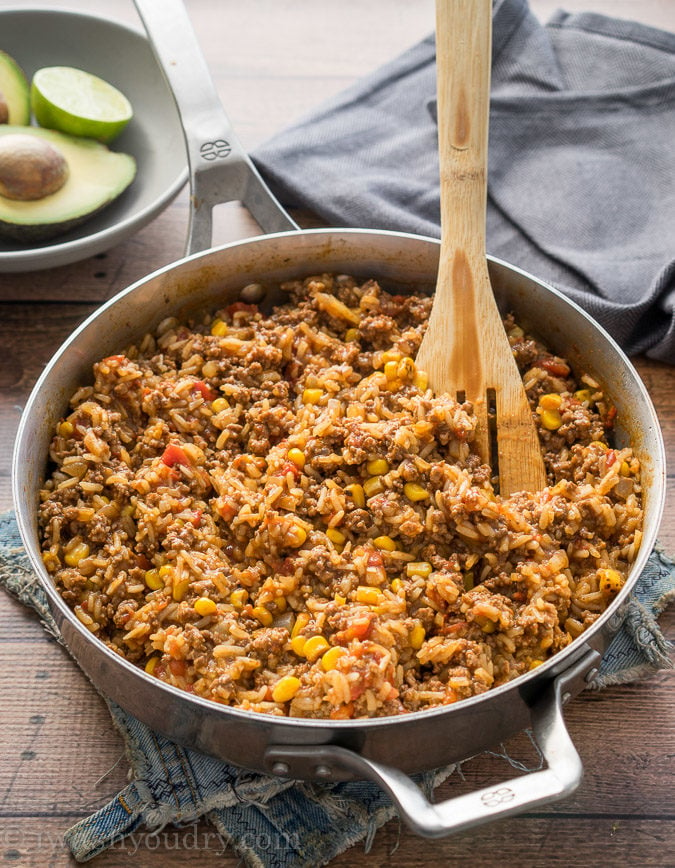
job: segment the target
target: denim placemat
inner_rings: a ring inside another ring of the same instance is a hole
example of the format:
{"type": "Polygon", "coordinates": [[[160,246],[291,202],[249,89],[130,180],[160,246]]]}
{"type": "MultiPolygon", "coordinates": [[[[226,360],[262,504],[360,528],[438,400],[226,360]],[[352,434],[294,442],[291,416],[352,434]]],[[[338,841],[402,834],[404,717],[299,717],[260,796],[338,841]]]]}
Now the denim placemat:
{"type": "MultiPolygon", "coordinates": [[[[77,860],[84,861],[133,837],[136,830],[161,830],[168,822],[184,826],[204,817],[214,826],[220,841],[229,844],[250,867],[263,868],[315,868],[326,863],[353,844],[364,840],[367,847],[378,827],[397,814],[388,797],[373,783],[313,784],[291,782],[242,770],[178,745],[156,733],[115,704],[107,700],[113,722],[123,737],[132,774],[129,785],[106,805],[65,832],[65,841],[77,860]]],[[[672,665],[668,656],[669,645],[660,632],[655,618],[675,596],[675,565],[660,551],[653,552],[636,586],[622,628],[609,646],[593,688],[634,680],[672,665]]],[[[0,515],[0,585],[27,606],[36,610],[45,628],[58,640],[58,631],[49,610],[46,596],[24,552],[13,512],[0,515]]],[[[458,767],[454,765],[418,776],[419,784],[429,793],[458,767]]]]}

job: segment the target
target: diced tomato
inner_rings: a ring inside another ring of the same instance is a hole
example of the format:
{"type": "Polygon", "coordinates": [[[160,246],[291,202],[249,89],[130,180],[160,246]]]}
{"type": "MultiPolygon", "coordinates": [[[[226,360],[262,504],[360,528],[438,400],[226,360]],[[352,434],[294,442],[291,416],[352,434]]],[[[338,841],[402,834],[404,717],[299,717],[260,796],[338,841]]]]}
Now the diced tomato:
{"type": "Polygon", "coordinates": [[[215,508],[218,514],[223,520],[228,521],[233,518],[237,511],[236,507],[231,502],[216,502],[215,508]]]}
{"type": "Polygon", "coordinates": [[[337,642],[341,644],[346,643],[353,639],[358,639],[362,640],[368,636],[372,628],[373,621],[375,616],[372,612],[370,614],[354,619],[347,628],[338,632],[335,637],[337,642]]]}
{"type": "Polygon", "coordinates": [[[237,301],[230,305],[226,309],[227,313],[231,316],[238,312],[242,311],[246,311],[252,313],[256,313],[258,309],[258,305],[237,301]]]}
{"type": "Polygon", "coordinates": [[[352,719],[354,712],[354,705],[352,701],[335,709],[330,714],[330,718],[335,720],[346,719],[352,719]]]}
{"type": "Polygon", "coordinates": [[[171,659],[168,664],[171,671],[174,676],[181,677],[185,675],[186,671],[186,664],[184,660],[171,659]]]}
{"type": "Polygon", "coordinates": [[[350,694],[352,701],[357,699],[364,693],[366,689],[366,685],[362,682],[357,682],[351,685],[350,694]]]}
{"type": "Polygon", "coordinates": [[[571,371],[568,365],[560,359],[553,357],[546,357],[538,360],[536,364],[545,370],[551,375],[559,377],[568,377],[571,371]]]}
{"type": "Polygon", "coordinates": [[[605,417],[604,422],[604,426],[607,430],[613,428],[614,424],[617,414],[617,409],[615,406],[611,406],[608,410],[605,417]]]}
{"type": "Polygon", "coordinates": [[[281,466],[279,470],[279,475],[285,477],[288,473],[292,473],[295,478],[299,478],[301,474],[301,471],[296,464],[290,461],[285,461],[281,466]]]}
{"type": "Polygon", "coordinates": [[[615,450],[609,450],[606,454],[606,460],[605,458],[606,467],[611,467],[615,462],[617,457],[615,450]]]}
{"type": "Polygon", "coordinates": [[[195,528],[198,527],[201,521],[203,513],[203,510],[200,508],[195,511],[195,512],[191,520],[192,524],[195,528]]]}
{"type": "Polygon", "coordinates": [[[201,394],[205,401],[214,401],[218,394],[205,383],[200,380],[194,383],[193,389],[201,394]]]}
{"type": "Polygon", "coordinates": [[[126,360],[126,356],[119,354],[115,354],[117,355],[112,355],[107,357],[103,359],[103,362],[122,362],[126,360]]]}
{"type": "Polygon", "coordinates": [[[367,565],[371,567],[379,567],[383,566],[384,562],[383,556],[379,551],[373,550],[368,553],[367,565]]]}
{"type": "Polygon", "coordinates": [[[169,444],[164,451],[162,455],[162,461],[166,466],[171,467],[177,464],[185,466],[189,466],[190,462],[184,450],[175,444],[169,444]]]}

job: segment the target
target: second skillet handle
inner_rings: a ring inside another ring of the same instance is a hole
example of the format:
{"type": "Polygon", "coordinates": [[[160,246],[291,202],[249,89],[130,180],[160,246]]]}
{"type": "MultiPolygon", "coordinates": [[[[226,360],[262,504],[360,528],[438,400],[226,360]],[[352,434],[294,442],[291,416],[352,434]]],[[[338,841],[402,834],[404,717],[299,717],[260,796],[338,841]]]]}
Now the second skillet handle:
{"type": "Polygon", "coordinates": [[[241,145],[222,106],[182,0],[133,0],[144,25],[151,45],[173,93],[181,119],[187,148],[190,172],[191,196],[190,222],[186,254],[198,252],[212,246],[212,208],[216,205],[235,200],[243,202],[265,233],[291,230],[299,228],[274,197],[241,145]]]}
{"type": "Polygon", "coordinates": [[[547,764],[546,768],[438,803],[431,803],[414,781],[400,770],[373,761],[349,749],[335,745],[272,745],[267,749],[266,759],[270,772],[283,777],[302,777],[327,780],[369,779],[377,783],[391,798],[397,807],[401,817],[413,831],[422,836],[433,838],[440,837],[521,812],[527,808],[538,807],[571,794],[581,782],[583,771],[581,761],[564,723],[562,706],[599,665],[600,653],[590,649],[584,656],[545,688],[531,707],[531,724],[535,741],[547,764]]]}

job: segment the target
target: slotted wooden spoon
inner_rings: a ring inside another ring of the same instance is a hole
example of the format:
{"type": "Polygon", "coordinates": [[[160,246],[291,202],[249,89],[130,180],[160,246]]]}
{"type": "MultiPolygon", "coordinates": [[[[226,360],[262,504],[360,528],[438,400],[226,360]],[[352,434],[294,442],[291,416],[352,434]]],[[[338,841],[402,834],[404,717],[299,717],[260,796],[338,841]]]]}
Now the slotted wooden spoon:
{"type": "Polygon", "coordinates": [[[491,48],[492,0],[436,0],[437,111],[440,167],[441,237],[440,262],[435,297],[428,328],[417,356],[417,365],[428,372],[430,386],[436,393],[447,392],[473,404],[477,419],[476,448],[482,460],[498,472],[500,494],[507,495],[520,490],[538,491],[547,484],[534,420],[490,284],[486,256],[487,157],[491,48]]]}

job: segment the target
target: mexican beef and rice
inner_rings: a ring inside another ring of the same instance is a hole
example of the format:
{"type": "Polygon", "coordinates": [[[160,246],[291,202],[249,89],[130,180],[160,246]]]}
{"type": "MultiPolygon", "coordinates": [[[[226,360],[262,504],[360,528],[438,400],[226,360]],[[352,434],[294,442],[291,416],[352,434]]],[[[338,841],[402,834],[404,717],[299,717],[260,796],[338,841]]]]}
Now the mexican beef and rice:
{"type": "Polygon", "coordinates": [[[361,283],[345,275],[321,275],[286,284],[291,301],[267,317],[253,304],[238,302],[197,323],[163,322],[156,334],[94,365],[94,382],[73,395],[70,414],[59,422],[50,450],[53,467],[41,493],[40,521],[44,563],[79,620],[112,649],[164,681],[220,703],[271,714],[334,719],[390,715],[446,704],[488,690],[540,665],[594,622],[620,588],[640,545],[642,517],[638,463],[631,450],[611,447],[615,411],[593,379],[572,373],[567,363],[522,331],[510,316],[504,321],[539,427],[549,484],[542,492],[495,495],[489,470],[471,451],[474,422],[470,406],[427,390],[426,376],[413,363],[432,304],[427,296],[391,296],[372,281],[361,283]]]}

